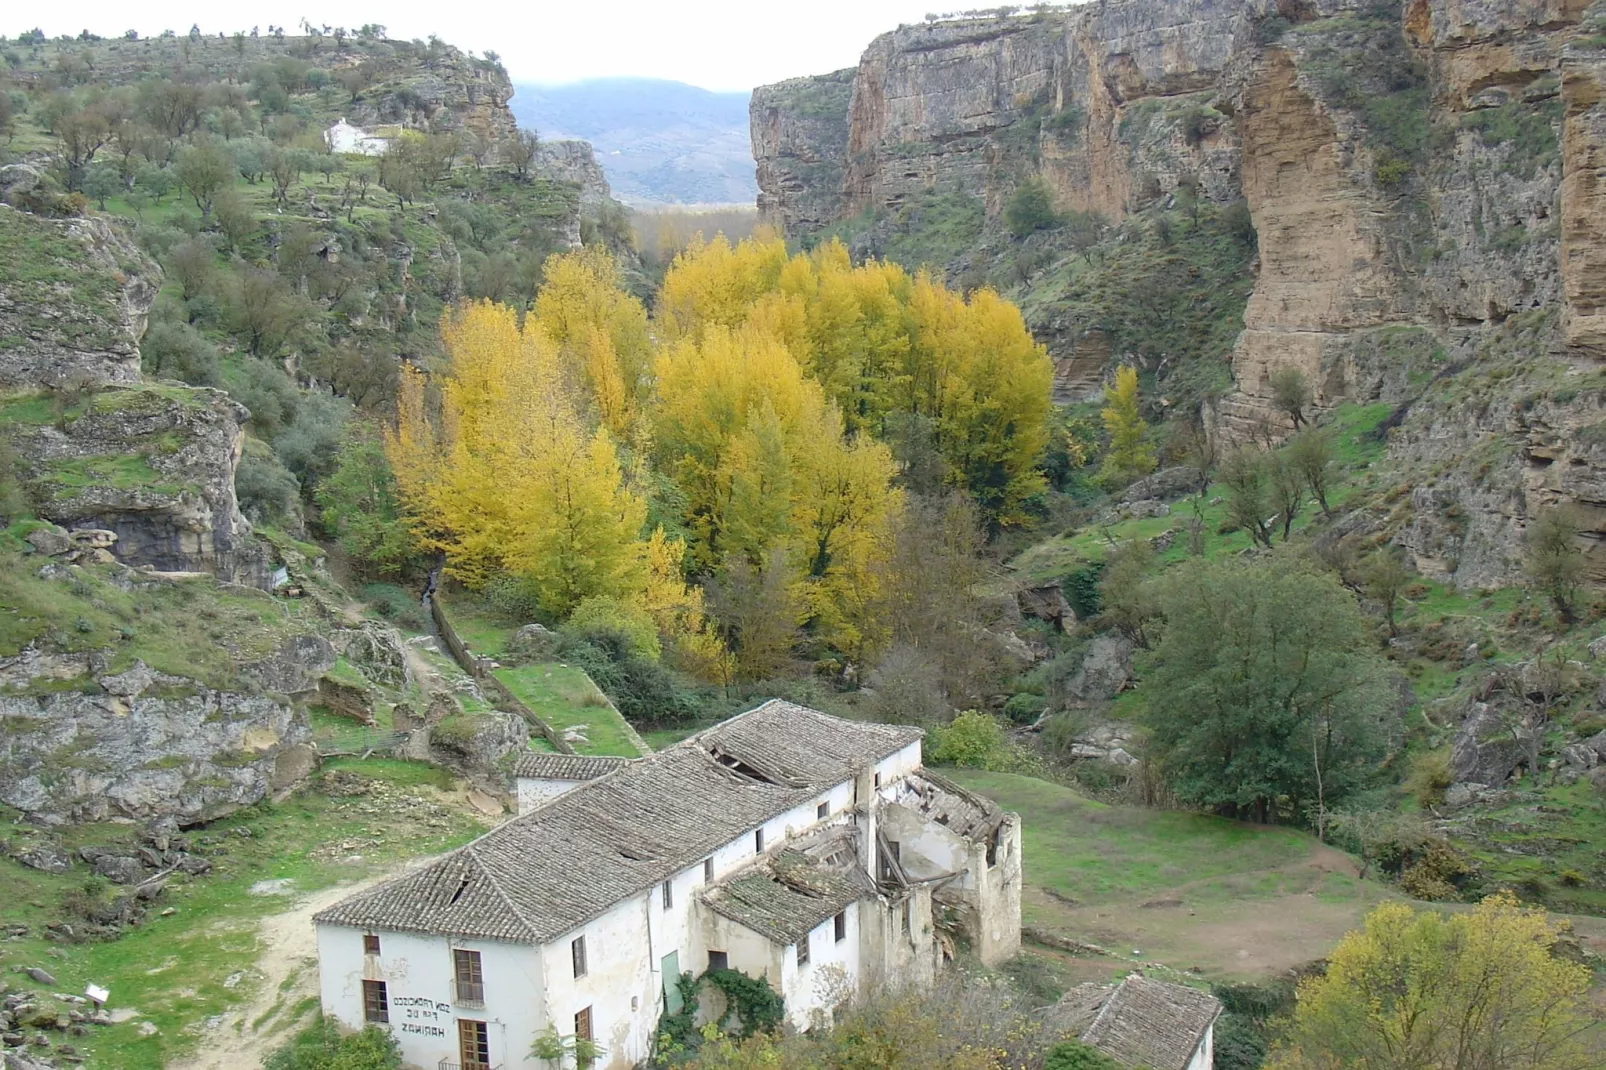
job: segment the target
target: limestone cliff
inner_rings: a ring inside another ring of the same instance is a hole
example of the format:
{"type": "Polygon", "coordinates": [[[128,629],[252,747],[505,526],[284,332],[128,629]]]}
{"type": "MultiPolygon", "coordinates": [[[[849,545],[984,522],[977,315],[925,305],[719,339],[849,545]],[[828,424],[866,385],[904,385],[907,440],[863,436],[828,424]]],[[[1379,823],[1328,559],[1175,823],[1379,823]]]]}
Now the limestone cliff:
{"type": "Polygon", "coordinates": [[[1105,223],[1185,203],[1245,204],[1257,247],[1241,270],[1252,285],[1230,351],[1230,386],[1207,410],[1225,437],[1288,423],[1271,404],[1272,372],[1296,365],[1315,387],[1318,408],[1355,400],[1397,404],[1388,462],[1410,490],[1379,523],[1428,573],[1475,585],[1505,582],[1518,575],[1521,533],[1536,510],[1559,501],[1583,503],[1599,521],[1590,543],[1606,538],[1606,457],[1596,458],[1596,366],[1606,349],[1606,10],[1578,0],[1429,0],[1227,4],[1216,0],[1113,0],[1064,10],[902,27],[869,44],[843,105],[803,121],[801,100],[820,108],[840,74],[755,91],[753,125],[764,215],[801,239],[871,219],[855,249],[887,254],[939,199],[975,201],[980,220],[964,251],[942,250],[951,278],[1011,286],[1060,366],[1062,400],[1088,395],[1111,364],[1133,362],[1154,375],[1179,354],[1128,351],[1096,311],[1069,316],[1054,291],[1075,284],[1074,252],[1051,237],[1010,238],[1000,217],[1020,182],[1041,176],[1063,212],[1095,212],[1105,223]]]}

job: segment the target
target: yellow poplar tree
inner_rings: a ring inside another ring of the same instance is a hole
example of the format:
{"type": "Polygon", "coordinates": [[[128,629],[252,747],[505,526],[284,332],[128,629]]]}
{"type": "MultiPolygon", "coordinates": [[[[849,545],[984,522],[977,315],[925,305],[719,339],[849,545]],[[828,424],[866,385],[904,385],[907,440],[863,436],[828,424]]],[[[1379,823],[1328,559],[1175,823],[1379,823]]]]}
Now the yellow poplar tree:
{"type": "Polygon", "coordinates": [[[449,370],[439,378],[439,415],[430,415],[422,376],[414,371],[404,377],[396,429],[386,441],[405,510],[422,542],[447,554],[449,573],[476,587],[501,570],[526,577],[549,613],[564,615],[589,596],[632,597],[642,585],[640,541],[646,503],[625,484],[611,436],[604,427],[590,430],[577,412],[553,341],[535,325],[520,330],[514,310],[482,301],[456,310],[442,325],[449,370]]]}
{"type": "Polygon", "coordinates": [[[1419,911],[1404,903],[1383,903],[1368,916],[1362,929],[1349,933],[1331,955],[1326,973],[1302,982],[1287,1037],[1266,1065],[1271,1070],[1584,1070],[1602,1065],[1589,1034],[1598,1023],[1588,1004],[1591,970],[1553,954],[1559,931],[1541,910],[1524,909],[1508,892],[1485,899],[1474,911],[1447,916],[1433,909],[1419,911]]]}
{"type": "Polygon", "coordinates": [[[1137,371],[1129,365],[1118,370],[1114,384],[1105,387],[1105,406],[1100,414],[1110,439],[1100,472],[1100,480],[1111,487],[1122,486],[1155,469],[1157,461],[1154,449],[1148,439],[1148,426],[1141,415],[1137,371]]]}
{"type": "Polygon", "coordinates": [[[601,420],[617,436],[624,436],[643,395],[649,390],[652,357],[646,307],[625,289],[615,260],[602,248],[591,248],[553,256],[544,265],[544,281],[532,309],[538,328],[557,346],[568,376],[587,390],[601,420]]]}

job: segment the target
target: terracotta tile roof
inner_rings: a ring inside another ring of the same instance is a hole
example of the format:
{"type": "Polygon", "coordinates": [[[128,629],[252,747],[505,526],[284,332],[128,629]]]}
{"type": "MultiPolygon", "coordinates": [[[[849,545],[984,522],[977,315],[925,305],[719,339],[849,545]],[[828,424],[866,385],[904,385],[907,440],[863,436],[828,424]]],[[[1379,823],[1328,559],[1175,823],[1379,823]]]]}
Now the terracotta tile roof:
{"type": "Polygon", "coordinates": [[[837,868],[825,865],[796,850],[785,850],[764,864],[737,873],[699,892],[700,899],[716,912],[780,944],[793,944],[847,906],[875,890],[867,875],[856,867],[837,868]]]}
{"type": "Polygon", "coordinates": [[[555,753],[530,752],[520,756],[514,764],[513,772],[516,777],[525,778],[576,781],[589,781],[607,774],[634,760],[622,757],[570,755],[555,753]]]}
{"type": "Polygon", "coordinates": [[[1183,985],[1158,981],[1135,973],[1116,985],[1079,984],[1066,993],[1052,1015],[1053,1027],[1074,1035],[1125,1065],[1160,1070],[1184,1070],[1222,1006],[1210,993],[1183,985]]]}
{"type": "Polygon", "coordinates": [[[777,699],[656,754],[624,764],[611,774],[589,781],[527,815],[512,820],[432,864],[352,896],[315,916],[319,923],[533,943],[547,943],[708,855],[714,849],[849,778],[856,766],[880,760],[920,738],[919,729],[842,720],[777,699]]]}

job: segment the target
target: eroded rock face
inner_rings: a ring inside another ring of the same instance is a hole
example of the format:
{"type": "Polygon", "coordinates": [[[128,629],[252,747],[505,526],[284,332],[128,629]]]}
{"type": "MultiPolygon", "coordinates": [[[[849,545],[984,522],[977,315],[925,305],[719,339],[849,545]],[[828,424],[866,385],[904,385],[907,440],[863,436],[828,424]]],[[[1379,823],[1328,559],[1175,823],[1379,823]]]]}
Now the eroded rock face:
{"type": "Polygon", "coordinates": [[[409,72],[395,85],[364,93],[348,118],[353,124],[366,127],[397,124],[416,129],[452,129],[485,136],[495,149],[515,135],[517,125],[507,105],[514,92],[505,70],[476,60],[447,45],[417,72],[409,72]]]}
{"type": "Polygon", "coordinates": [[[209,571],[228,579],[260,586],[267,582],[267,556],[238,507],[233,480],[244,438],[240,425],[248,413],[221,391],[168,384],[115,386],[63,404],[63,416],[48,423],[19,426],[13,436],[26,474],[40,501],[40,515],[68,528],[105,528],[118,536],[109,551],[122,563],[168,571],[209,571]]]}
{"type": "Polygon", "coordinates": [[[291,755],[311,741],[305,717],[283,701],[271,697],[216,690],[139,667],[140,673],[85,680],[85,689],[33,695],[0,695],[0,801],[50,823],[170,817],[184,824],[210,820],[267,796],[282,756],[291,755]]]}
{"type": "Polygon", "coordinates": [[[0,204],[0,249],[10,250],[0,263],[0,391],[138,382],[140,375],[139,341],[160,286],[161,271],[111,222],[101,216],[60,220],[46,219],[0,204]],[[13,272],[24,260],[25,249],[29,276],[13,272]]]}
{"type": "Polygon", "coordinates": [[[848,111],[853,89],[854,69],[848,69],[821,76],[796,79],[754,89],[750,105],[751,139],[758,170],[758,208],[760,224],[777,227],[789,235],[812,235],[837,220],[842,208],[842,182],[848,142],[848,111]]]}

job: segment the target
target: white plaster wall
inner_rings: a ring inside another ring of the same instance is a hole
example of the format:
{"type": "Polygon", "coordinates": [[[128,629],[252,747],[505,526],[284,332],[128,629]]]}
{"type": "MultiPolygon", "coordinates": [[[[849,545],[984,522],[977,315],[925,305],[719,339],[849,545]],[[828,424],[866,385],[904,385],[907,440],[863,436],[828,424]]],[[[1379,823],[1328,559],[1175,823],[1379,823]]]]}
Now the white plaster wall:
{"type": "Polygon", "coordinates": [[[628,1068],[646,1058],[657,1019],[657,995],[652,983],[651,957],[655,950],[649,940],[647,895],[640,895],[620,903],[582,927],[558,937],[543,947],[544,981],[547,1014],[564,1036],[573,1033],[575,1013],[588,1006],[592,1008],[593,1037],[605,1049],[597,1065],[608,1068],[628,1068]],[[582,978],[573,978],[571,942],[583,934],[586,940],[587,974],[582,978]]]}
{"type": "Polygon", "coordinates": [[[813,1025],[817,1014],[822,1016],[844,998],[857,992],[861,981],[860,959],[859,902],[845,907],[846,929],[844,940],[835,941],[834,919],[829,918],[810,933],[810,960],[800,968],[797,964],[795,946],[782,949],[779,990],[785,999],[788,1021],[797,1029],[806,1029],[813,1025]]]}
{"type": "Polygon", "coordinates": [[[958,872],[964,874],[955,884],[966,886],[974,884],[968,869],[971,859],[972,845],[946,827],[913,809],[894,802],[883,806],[881,815],[882,833],[888,840],[899,843],[899,863],[910,877],[921,880],[958,872]]]}
{"type": "MultiPolygon", "coordinates": [[[[696,925],[704,947],[727,952],[729,966],[753,977],[765,977],[777,991],[782,991],[785,947],[773,943],[763,936],[704,907],[697,912],[696,925]]],[[[705,986],[701,993],[699,1024],[722,1019],[727,1011],[722,993],[710,986],[705,986]]],[[[706,954],[695,970],[700,974],[706,966],[706,954]]]]}
{"type": "Polygon", "coordinates": [[[391,1033],[399,1040],[404,1062],[433,1069],[440,1061],[459,1062],[457,1020],[470,1019],[487,1022],[493,1063],[510,1070],[538,1070],[541,1064],[527,1057],[531,1044],[547,1023],[541,1012],[542,973],[540,952],[532,946],[489,941],[449,940],[444,937],[380,931],[380,955],[363,955],[363,930],[323,924],[317,927],[323,1010],[355,1029],[364,1026],[362,980],[386,981],[391,1033]],[[452,1003],[453,948],[479,950],[485,982],[485,1008],[458,1008],[452,1003]]]}
{"type": "Polygon", "coordinates": [[[1213,1070],[1213,1022],[1206,1030],[1198,1048],[1187,1065],[1186,1070],[1213,1070]]]}
{"type": "Polygon", "coordinates": [[[518,813],[522,815],[562,795],[583,783],[583,781],[518,777],[516,786],[518,813]]]}
{"type": "Polygon", "coordinates": [[[875,772],[880,774],[882,788],[884,792],[895,782],[922,767],[922,745],[919,739],[879,761],[875,767],[875,772]]]}

